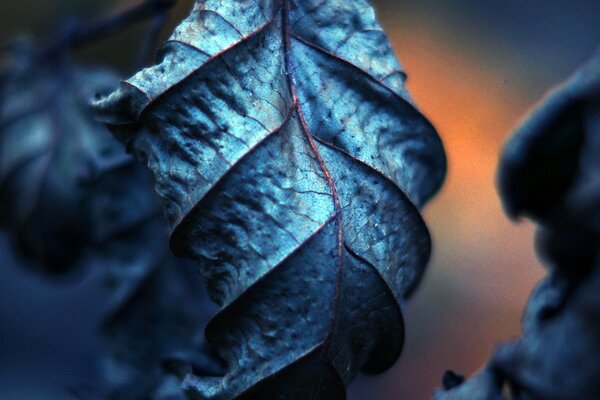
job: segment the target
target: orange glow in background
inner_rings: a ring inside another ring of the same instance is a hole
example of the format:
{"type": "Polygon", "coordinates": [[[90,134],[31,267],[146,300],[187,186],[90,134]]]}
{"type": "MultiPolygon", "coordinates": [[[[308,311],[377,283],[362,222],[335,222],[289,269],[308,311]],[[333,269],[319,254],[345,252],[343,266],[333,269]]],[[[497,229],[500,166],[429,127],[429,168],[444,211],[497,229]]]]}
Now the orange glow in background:
{"type": "Polygon", "coordinates": [[[426,208],[424,214],[434,241],[433,258],[421,287],[406,306],[407,340],[403,354],[392,370],[381,376],[365,378],[350,396],[352,400],[372,399],[383,400],[402,399],[413,400],[430,399],[435,388],[441,386],[441,377],[446,368],[470,375],[483,365],[497,343],[508,340],[520,334],[520,319],[527,297],[545,271],[534,255],[533,242],[534,227],[530,222],[513,223],[504,215],[495,186],[496,169],[503,144],[517,124],[546,89],[535,80],[529,80],[530,66],[520,64],[507,49],[483,48],[476,38],[457,35],[456,29],[442,21],[434,21],[422,15],[401,15],[394,11],[394,5],[384,6],[380,18],[408,75],[408,88],[420,109],[433,123],[445,144],[448,160],[448,175],[442,190],[426,208]]]}
{"type": "MultiPolygon", "coordinates": [[[[408,75],[408,88],[420,109],[433,123],[444,142],[448,158],[448,175],[442,190],[425,209],[424,214],[433,238],[434,250],[431,263],[421,286],[405,306],[407,338],[402,356],[391,370],[380,376],[362,378],[350,389],[349,400],[429,400],[435,388],[441,385],[441,376],[447,368],[469,375],[480,368],[498,343],[520,334],[520,317],[528,295],[544,272],[533,251],[533,226],[527,222],[515,224],[504,215],[495,187],[495,175],[501,149],[514,127],[550,86],[567,77],[548,73],[546,66],[540,59],[517,53],[511,44],[483,36],[486,21],[463,25],[442,12],[432,15],[415,0],[410,7],[400,0],[374,0],[380,19],[408,75]]],[[[110,8],[110,4],[134,4],[140,0],[100,2],[91,0],[51,1],[40,8],[38,0],[21,0],[16,6],[0,5],[0,14],[6,17],[0,27],[2,38],[14,32],[19,21],[24,21],[38,31],[48,30],[48,24],[68,9],[91,19],[98,8],[110,8]]],[[[82,52],[82,56],[131,71],[131,62],[144,30],[137,26],[123,35],[104,41],[82,52]]],[[[165,34],[189,11],[192,0],[180,0],[165,34]]],[[[74,373],[68,370],[60,377],[67,382],[74,373]]],[[[469,1],[449,1],[445,3],[456,7],[469,1]]],[[[570,25],[557,25],[556,29],[576,29],[570,25]]],[[[530,15],[531,22],[544,15],[530,15]]],[[[28,370],[24,367],[15,372],[28,370]]]]}

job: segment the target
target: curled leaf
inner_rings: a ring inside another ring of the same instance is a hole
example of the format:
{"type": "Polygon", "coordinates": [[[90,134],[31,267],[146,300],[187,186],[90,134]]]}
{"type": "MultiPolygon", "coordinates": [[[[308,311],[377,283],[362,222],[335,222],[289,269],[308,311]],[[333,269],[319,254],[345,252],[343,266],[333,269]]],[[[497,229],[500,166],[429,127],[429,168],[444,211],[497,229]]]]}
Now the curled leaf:
{"type": "Polygon", "coordinates": [[[505,208],[510,216],[527,215],[543,223],[562,224],[587,224],[587,229],[597,230],[600,225],[600,160],[598,156],[600,123],[599,109],[600,95],[600,52],[594,58],[574,74],[567,82],[550,92],[540,105],[516,131],[505,147],[499,169],[498,186],[505,208]]]}
{"type": "Polygon", "coordinates": [[[515,204],[515,210],[530,214],[540,222],[538,249],[551,267],[550,276],[540,284],[530,299],[524,319],[523,337],[518,340],[500,347],[493,358],[498,370],[522,393],[534,398],[555,399],[594,399],[600,396],[600,361],[591,355],[600,352],[600,331],[598,323],[600,316],[600,204],[600,124],[600,52],[563,85],[549,95],[541,106],[517,132],[508,146],[500,167],[505,180],[521,185],[530,182],[534,196],[511,189],[510,185],[500,185],[506,204],[515,204]],[[552,188],[552,181],[560,183],[552,188]]]}
{"type": "Polygon", "coordinates": [[[500,346],[494,357],[494,362],[501,374],[521,392],[537,399],[591,400],[600,397],[600,363],[595,355],[600,353],[600,273],[600,266],[597,262],[591,273],[576,286],[557,312],[549,317],[545,312],[548,307],[555,307],[557,296],[560,300],[564,278],[558,280],[554,275],[541,283],[530,299],[524,320],[523,336],[519,340],[500,346]]]}
{"type": "Polygon", "coordinates": [[[170,399],[184,398],[179,383],[165,364],[176,363],[184,368],[215,376],[222,371],[221,363],[207,347],[202,336],[202,329],[212,309],[201,286],[188,263],[176,259],[168,249],[165,224],[149,172],[133,160],[102,124],[95,121],[89,109],[89,103],[96,94],[117,87],[118,81],[115,74],[76,66],[70,62],[37,58],[32,50],[19,48],[2,71],[2,111],[0,123],[0,187],[2,223],[11,235],[18,238],[21,250],[36,262],[32,264],[40,271],[56,273],[70,271],[74,265],[91,264],[100,269],[111,294],[106,314],[101,322],[106,343],[104,359],[106,383],[92,389],[99,397],[117,400],[170,399]]]}
{"type": "Polygon", "coordinates": [[[487,367],[466,382],[461,382],[455,385],[445,386],[444,390],[439,389],[434,395],[433,400],[506,400],[502,394],[503,386],[503,381],[491,367],[487,367]]]}
{"type": "Polygon", "coordinates": [[[62,272],[71,268],[81,254],[85,244],[91,240],[91,229],[83,212],[83,204],[86,193],[85,181],[98,172],[131,161],[117,146],[103,127],[92,120],[87,103],[95,91],[105,91],[114,86],[115,76],[104,71],[87,71],[58,63],[36,64],[30,49],[18,49],[19,54],[5,71],[1,88],[0,113],[0,224],[11,231],[25,254],[39,263],[48,272],[62,272]]]}
{"type": "Polygon", "coordinates": [[[226,376],[209,378],[188,373],[184,383],[191,397],[205,399],[344,399],[346,387],[360,369],[377,372],[388,368],[399,355],[403,340],[403,322],[400,303],[415,289],[430,254],[430,238],[418,210],[439,188],[445,172],[445,154],[435,130],[413,105],[404,87],[404,75],[367,1],[340,1],[248,0],[233,2],[200,0],[159,52],[160,64],[142,71],[122,84],[120,89],[94,105],[100,117],[133,152],[146,161],[155,175],[158,193],[163,197],[167,218],[172,228],[171,247],[175,253],[197,260],[211,296],[222,308],[206,329],[207,338],[228,364],[226,376]]]}
{"type": "Polygon", "coordinates": [[[474,394],[481,392],[498,399],[590,400],[600,398],[600,361],[596,355],[600,352],[600,199],[600,81],[600,52],[564,84],[550,94],[516,132],[507,145],[500,164],[499,188],[505,206],[510,216],[527,215],[540,224],[537,239],[538,251],[549,266],[549,276],[541,282],[530,297],[523,320],[523,336],[517,340],[501,345],[492,357],[489,368],[497,384],[490,386],[481,375],[454,389],[438,393],[438,400],[474,399],[474,394]],[[508,387],[511,391],[503,391],[502,387],[508,387]]]}

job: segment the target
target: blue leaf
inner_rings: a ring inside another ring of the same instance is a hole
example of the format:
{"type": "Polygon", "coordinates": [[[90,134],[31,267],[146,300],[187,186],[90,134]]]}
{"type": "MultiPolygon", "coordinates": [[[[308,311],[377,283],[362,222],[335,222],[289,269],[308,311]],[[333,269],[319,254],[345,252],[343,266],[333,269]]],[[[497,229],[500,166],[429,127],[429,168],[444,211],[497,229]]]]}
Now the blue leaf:
{"type": "Polygon", "coordinates": [[[345,389],[361,368],[375,373],[384,370],[396,360],[402,348],[404,329],[400,303],[413,291],[423,273],[430,251],[430,238],[418,210],[439,188],[445,173],[445,153],[434,129],[415,107],[404,88],[404,74],[367,1],[249,0],[230,2],[200,0],[159,52],[159,64],[144,70],[124,82],[119,90],[93,104],[100,118],[153,171],[172,231],[171,247],[176,254],[196,259],[210,294],[222,308],[206,329],[207,338],[229,365],[226,376],[209,378],[188,374],[183,384],[194,399],[345,399],[345,389]]]}

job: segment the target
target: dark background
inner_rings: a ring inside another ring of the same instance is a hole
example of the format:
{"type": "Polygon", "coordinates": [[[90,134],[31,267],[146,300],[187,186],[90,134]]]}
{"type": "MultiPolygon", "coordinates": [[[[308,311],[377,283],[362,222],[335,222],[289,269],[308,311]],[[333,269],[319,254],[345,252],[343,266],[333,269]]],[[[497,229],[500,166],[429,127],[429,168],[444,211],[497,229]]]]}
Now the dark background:
{"type": "MultiPolygon", "coordinates": [[[[533,228],[528,223],[513,225],[503,214],[493,183],[499,153],[512,128],[549,87],[566,78],[579,64],[586,60],[600,43],[600,0],[547,1],[473,0],[374,0],[381,20],[409,76],[408,85],[417,103],[437,127],[449,154],[449,175],[441,194],[426,208],[425,215],[434,237],[435,253],[423,285],[406,307],[407,341],[404,354],[392,369],[382,376],[361,378],[351,391],[350,400],[429,399],[447,367],[471,374],[481,366],[493,348],[494,343],[518,335],[521,310],[532,287],[544,273],[532,251],[533,228]]],[[[0,235],[0,400],[69,399],[68,388],[92,385],[99,380],[101,341],[95,332],[108,295],[102,288],[98,264],[67,278],[48,281],[18,266],[4,235],[0,235]]],[[[58,29],[64,16],[96,19],[112,8],[136,2],[77,0],[21,0],[17,2],[0,2],[0,42],[27,31],[47,38],[58,29]]],[[[104,40],[77,54],[81,61],[115,66],[125,76],[136,69],[137,52],[145,28],[141,24],[116,37],[104,40]]],[[[171,20],[171,26],[186,14],[192,1],[181,1],[171,20]]]]}

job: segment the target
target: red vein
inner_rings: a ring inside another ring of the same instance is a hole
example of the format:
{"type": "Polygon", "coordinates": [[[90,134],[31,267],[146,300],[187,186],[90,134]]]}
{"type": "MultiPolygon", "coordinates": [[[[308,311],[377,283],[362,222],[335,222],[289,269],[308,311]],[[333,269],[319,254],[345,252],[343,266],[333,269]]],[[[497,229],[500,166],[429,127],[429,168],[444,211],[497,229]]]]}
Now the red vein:
{"type": "MultiPolygon", "coordinates": [[[[295,82],[291,72],[291,54],[292,52],[291,39],[292,34],[289,16],[289,4],[288,0],[281,0],[283,48],[284,48],[284,59],[285,71],[288,83],[297,112],[302,129],[306,136],[309,145],[327,181],[332,193],[336,219],[338,227],[337,232],[337,254],[338,260],[336,286],[330,327],[329,332],[325,340],[323,355],[321,356],[326,358],[331,344],[331,337],[335,329],[340,301],[341,284],[343,271],[343,235],[342,212],[340,202],[335,183],[318,150],[312,136],[299,104],[297,90],[295,82]]],[[[317,396],[321,381],[321,372],[326,364],[321,360],[321,368],[317,376],[313,393],[310,398],[313,399],[317,396]]]]}
{"type": "MultiPolygon", "coordinates": [[[[285,119],[280,126],[269,132],[254,145],[247,150],[238,160],[230,164],[229,169],[220,177],[216,181],[212,183],[211,187],[198,199],[195,202],[183,218],[182,217],[175,228],[174,227],[172,237],[178,236],[177,232],[183,229],[183,227],[194,211],[203,200],[217,187],[219,183],[225,180],[225,177],[229,176],[235,168],[238,165],[251,154],[255,150],[270,137],[278,133],[286,127],[294,113],[294,107],[291,107],[285,119]]],[[[176,242],[173,238],[170,242],[174,243],[176,242]]]]}
{"type": "Polygon", "coordinates": [[[321,53],[342,63],[350,67],[363,75],[373,82],[392,94],[399,99],[414,107],[412,104],[388,86],[384,81],[384,79],[397,72],[403,73],[402,71],[396,70],[380,78],[375,77],[370,73],[359,66],[344,58],[339,56],[316,44],[298,35],[292,34],[292,37],[305,45],[314,49],[321,53]]]}
{"type": "Polygon", "coordinates": [[[356,157],[343,149],[331,143],[330,143],[319,137],[315,136],[314,139],[323,145],[332,149],[351,159],[352,161],[357,163],[363,166],[389,183],[400,192],[405,199],[417,210],[419,210],[417,206],[408,195],[404,189],[396,182],[391,178],[377,168],[361,159],[356,157]]]}
{"type": "Polygon", "coordinates": [[[238,33],[239,36],[242,37],[244,36],[241,31],[219,13],[217,11],[208,9],[201,9],[200,8],[199,13],[211,13],[215,15],[222,20],[229,26],[238,33]]]}
{"type": "MultiPolygon", "coordinates": [[[[414,118],[421,120],[429,130],[435,132],[435,129],[428,120],[425,119],[416,107],[410,100],[406,99],[401,95],[389,87],[383,80],[396,73],[406,75],[402,70],[396,70],[380,78],[375,77],[370,73],[359,66],[346,59],[341,57],[310,41],[292,33],[292,37],[301,43],[331,58],[348,66],[358,72],[376,85],[390,94],[399,101],[407,105],[414,114],[414,118]]],[[[368,166],[373,171],[385,177],[389,180],[393,180],[385,175],[383,172],[373,166],[368,164],[336,146],[330,143],[324,141],[318,137],[314,137],[320,142],[326,145],[342,152],[351,157],[355,161],[368,166]]],[[[396,183],[394,183],[403,193],[407,194],[405,190],[396,183]]],[[[415,203],[407,196],[413,204],[415,203]]]]}
{"type": "Polygon", "coordinates": [[[189,48],[202,54],[206,56],[208,61],[209,60],[211,56],[212,58],[211,54],[190,43],[182,41],[183,40],[177,39],[170,39],[164,43],[161,47],[163,48],[167,46],[169,44],[176,44],[184,46],[189,48]]]}
{"type": "MultiPolygon", "coordinates": [[[[233,43],[232,45],[225,48],[211,56],[202,63],[196,67],[188,74],[183,77],[177,82],[170,86],[165,90],[154,97],[150,97],[146,92],[130,82],[125,80],[130,86],[136,88],[139,92],[143,93],[148,100],[148,103],[141,108],[136,116],[136,120],[139,120],[140,116],[143,112],[146,109],[159,98],[165,94],[173,90],[185,81],[202,67],[223,55],[236,47],[241,45],[251,38],[258,35],[266,30],[270,26],[272,25],[276,18],[277,13],[275,13],[273,17],[255,30],[247,35],[241,35],[239,40],[233,43]]],[[[162,48],[172,42],[177,42],[182,43],[181,41],[169,40],[163,44],[162,48]]],[[[190,48],[194,49],[196,47],[188,44],[190,48]]]]}

